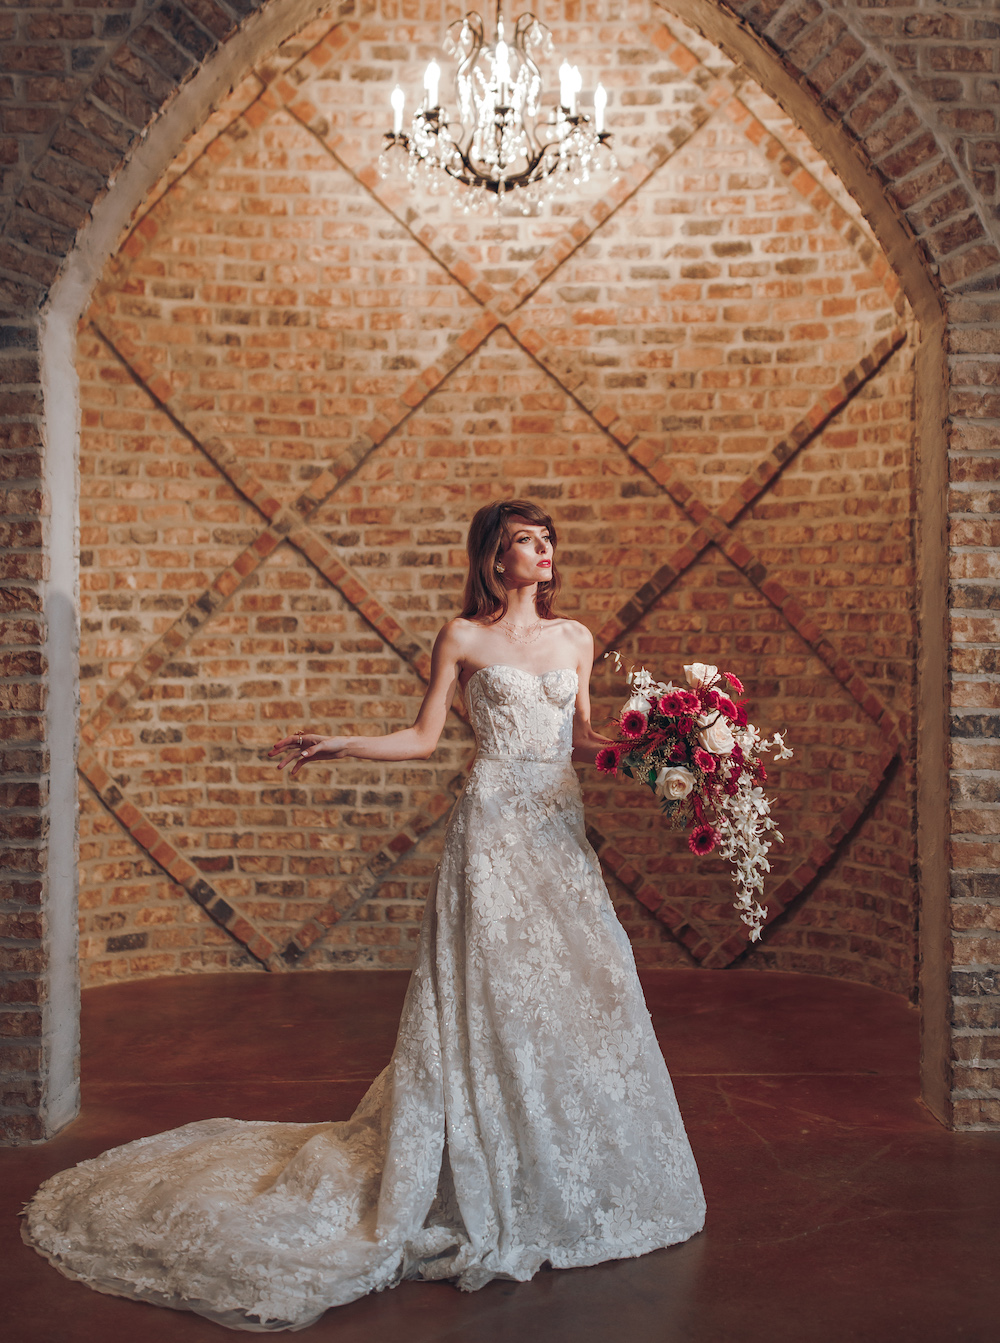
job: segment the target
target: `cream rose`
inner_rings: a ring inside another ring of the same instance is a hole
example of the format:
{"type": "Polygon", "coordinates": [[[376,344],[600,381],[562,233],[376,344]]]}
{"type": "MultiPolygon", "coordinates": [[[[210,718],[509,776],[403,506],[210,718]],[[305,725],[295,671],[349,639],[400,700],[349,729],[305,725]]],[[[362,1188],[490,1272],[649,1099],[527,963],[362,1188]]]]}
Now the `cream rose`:
{"type": "Polygon", "coordinates": [[[711,724],[701,729],[697,734],[699,742],[705,750],[715,755],[727,755],[731,753],[735,744],[735,740],[731,728],[721,715],[711,724]]]}
{"type": "Polygon", "coordinates": [[[675,800],[687,797],[694,787],[694,777],[690,770],[682,766],[664,767],[658,771],[655,784],[655,792],[658,797],[675,800]]]}
{"type": "Polygon", "coordinates": [[[695,663],[684,666],[683,670],[689,685],[695,689],[704,686],[708,686],[718,677],[718,668],[714,665],[695,663]]]}
{"type": "Polygon", "coordinates": [[[648,715],[651,709],[651,700],[640,694],[633,694],[624,706],[622,712],[626,712],[630,710],[637,710],[648,715]]]}

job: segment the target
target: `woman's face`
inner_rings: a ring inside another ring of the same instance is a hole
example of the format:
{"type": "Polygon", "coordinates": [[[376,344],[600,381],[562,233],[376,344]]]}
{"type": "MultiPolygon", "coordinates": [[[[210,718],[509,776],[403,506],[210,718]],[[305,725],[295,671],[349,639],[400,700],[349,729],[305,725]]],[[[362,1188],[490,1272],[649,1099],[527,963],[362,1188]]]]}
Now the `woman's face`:
{"type": "Polygon", "coordinates": [[[499,559],[504,569],[502,580],[508,588],[521,587],[541,582],[547,582],[551,578],[553,550],[549,529],[517,517],[510,519],[508,527],[508,543],[501,551],[499,559]]]}

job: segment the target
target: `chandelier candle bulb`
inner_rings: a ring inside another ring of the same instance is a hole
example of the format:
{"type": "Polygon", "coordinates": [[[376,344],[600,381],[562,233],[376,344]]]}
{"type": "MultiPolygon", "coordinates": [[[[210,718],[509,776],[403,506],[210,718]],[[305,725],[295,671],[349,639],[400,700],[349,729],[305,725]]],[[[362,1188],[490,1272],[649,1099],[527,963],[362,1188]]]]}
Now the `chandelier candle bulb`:
{"type": "Polygon", "coordinates": [[[430,110],[435,109],[439,104],[440,68],[436,61],[432,60],[427,67],[424,76],[424,86],[426,93],[426,107],[430,110]]]}
{"type": "Polygon", "coordinates": [[[571,113],[574,100],[572,70],[567,61],[564,60],[559,69],[560,91],[560,105],[571,113]]]}
{"type": "Polygon", "coordinates": [[[394,119],[394,125],[393,134],[397,136],[401,133],[403,112],[405,104],[405,96],[403,91],[398,84],[392,92],[390,101],[393,109],[394,119]]]}
{"type": "Polygon", "coordinates": [[[604,130],[605,114],[607,103],[607,93],[602,84],[599,83],[595,91],[594,98],[595,124],[595,129],[598,134],[602,134],[604,130]]]}
{"type": "Polygon", "coordinates": [[[509,60],[509,51],[506,43],[501,39],[496,45],[494,68],[497,82],[500,88],[501,100],[506,102],[506,94],[508,86],[513,82],[509,60]]]}

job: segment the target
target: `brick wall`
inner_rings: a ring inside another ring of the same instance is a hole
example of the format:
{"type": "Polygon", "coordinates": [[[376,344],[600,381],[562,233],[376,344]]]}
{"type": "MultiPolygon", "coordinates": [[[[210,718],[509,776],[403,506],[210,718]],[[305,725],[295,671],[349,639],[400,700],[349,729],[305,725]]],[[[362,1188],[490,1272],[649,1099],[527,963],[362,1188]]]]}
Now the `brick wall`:
{"type": "MultiPolygon", "coordinates": [[[[385,4],[333,30],[323,21],[259,62],[154,189],[134,237],[108,272],[82,332],[82,950],[93,979],[224,965],[405,962],[469,733],[458,715],[442,757],[419,769],[353,774],[276,792],[257,754],[275,724],[304,716],[360,723],[404,721],[419,694],[428,640],[459,584],[461,522],[482,498],[515,487],[549,501],[563,523],[568,602],[604,642],[673,664],[695,651],[762,668],[754,694],[762,717],[788,720],[802,751],[777,784],[787,813],[825,820],[789,842],[773,890],[781,916],[749,963],[848,975],[906,992],[914,985],[913,321],[893,275],[850,199],[802,134],[730,58],[744,40],[726,15],[737,14],[862,150],[942,289],[950,325],[951,453],[955,1122],[971,1127],[999,1120],[996,908],[994,492],[998,49],[993,10],[820,3],[711,5],[731,56],[636,5],[566,3],[548,15],[558,44],[609,86],[624,177],[608,219],[592,193],[570,208],[492,229],[453,215],[443,199],[410,216],[406,195],[370,175],[391,79],[413,85],[438,41],[442,15],[385,4]],[[302,850],[273,852],[268,837],[292,831],[302,850]]],[[[2,20],[9,74],[1,86],[4,344],[4,941],[5,1127],[14,1140],[45,1133],[47,943],[43,432],[35,313],[106,183],[175,92],[246,19],[249,9],[202,1],[123,10],[21,9],[2,20]]],[[[591,819],[619,908],[643,960],[724,965],[743,954],[721,907],[722,876],[703,866],[697,879],[651,838],[651,816],[590,782],[591,819]]],[[[700,0],[675,6],[698,22],[700,0]]]]}

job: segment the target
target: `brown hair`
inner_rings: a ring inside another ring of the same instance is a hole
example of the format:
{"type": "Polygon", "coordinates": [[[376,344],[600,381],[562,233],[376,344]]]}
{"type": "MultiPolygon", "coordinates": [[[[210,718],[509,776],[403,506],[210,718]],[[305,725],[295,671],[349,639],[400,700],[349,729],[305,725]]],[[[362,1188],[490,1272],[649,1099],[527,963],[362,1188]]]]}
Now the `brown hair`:
{"type": "MultiPolygon", "coordinates": [[[[516,499],[492,502],[479,509],[471,521],[467,541],[469,568],[460,618],[476,620],[487,618],[491,623],[504,618],[508,608],[508,593],[496,570],[499,553],[509,541],[511,532],[510,521],[515,518],[548,529],[553,548],[556,543],[556,532],[550,516],[537,505],[529,501],[516,499]]],[[[554,559],[550,579],[538,585],[536,593],[536,611],[542,619],[552,618],[553,603],[561,583],[554,559]]]]}

